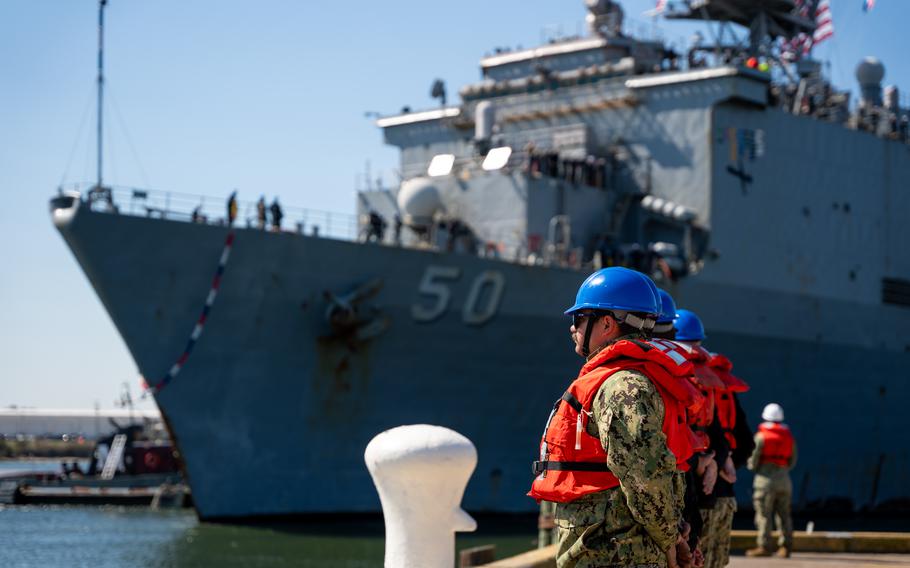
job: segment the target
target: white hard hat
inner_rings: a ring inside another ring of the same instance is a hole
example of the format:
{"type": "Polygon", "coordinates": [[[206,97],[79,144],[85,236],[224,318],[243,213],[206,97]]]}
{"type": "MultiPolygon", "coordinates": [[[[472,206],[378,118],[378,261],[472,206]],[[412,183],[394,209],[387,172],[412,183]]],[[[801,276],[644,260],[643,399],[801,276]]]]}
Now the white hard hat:
{"type": "Polygon", "coordinates": [[[784,419],[784,412],[782,407],[776,403],[771,403],[766,405],[761,416],[763,420],[773,422],[782,422],[784,419]]]}

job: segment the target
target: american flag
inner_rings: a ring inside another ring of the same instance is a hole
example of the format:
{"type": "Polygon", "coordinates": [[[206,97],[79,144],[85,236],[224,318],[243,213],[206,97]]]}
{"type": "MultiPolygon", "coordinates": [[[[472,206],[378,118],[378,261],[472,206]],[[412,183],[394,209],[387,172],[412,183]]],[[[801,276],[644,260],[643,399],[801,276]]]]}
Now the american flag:
{"type": "Polygon", "coordinates": [[[834,30],[833,21],[830,8],[830,0],[820,0],[817,6],[815,14],[816,29],[813,35],[813,43],[818,44],[834,35],[834,30]]]}
{"type": "MultiPolygon", "coordinates": [[[[833,18],[830,7],[830,0],[820,0],[816,7],[814,17],[816,28],[812,36],[802,33],[793,38],[786,44],[786,48],[792,53],[800,52],[804,55],[807,55],[812,47],[833,36],[834,32],[833,18]]],[[[804,18],[808,18],[811,7],[813,3],[812,0],[797,0],[796,5],[799,14],[804,18]]]]}
{"type": "Polygon", "coordinates": [[[657,0],[656,7],[643,13],[648,17],[655,17],[665,12],[667,8],[668,0],[657,0]]]}

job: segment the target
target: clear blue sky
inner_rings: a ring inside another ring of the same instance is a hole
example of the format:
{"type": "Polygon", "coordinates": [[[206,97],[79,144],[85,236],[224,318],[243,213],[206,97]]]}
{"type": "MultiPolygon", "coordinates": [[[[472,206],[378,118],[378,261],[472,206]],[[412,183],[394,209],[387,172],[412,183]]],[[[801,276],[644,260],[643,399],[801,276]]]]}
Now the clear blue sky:
{"type": "MultiPolygon", "coordinates": [[[[107,85],[114,105],[107,105],[109,150],[105,178],[109,183],[222,196],[235,186],[246,199],[278,194],[285,204],[342,212],[353,212],[355,177],[370,159],[374,173],[391,183],[398,156],[363,112],[396,113],[404,104],[416,108],[436,106],[428,94],[434,77],[446,80],[451,102],[462,85],[479,79],[478,59],[496,46],[531,46],[539,43],[546,27],[569,34],[579,31],[585,13],[582,0],[461,0],[457,2],[421,2],[409,0],[326,2],[284,0],[197,2],[170,0],[110,0],[107,12],[107,85]],[[140,160],[135,160],[117,112],[122,118],[140,160]]],[[[125,380],[138,393],[136,368],[116,331],[66,246],[50,223],[46,202],[62,179],[74,144],[76,150],[65,180],[85,182],[94,178],[93,114],[97,5],[96,0],[4,0],[0,5],[0,397],[0,406],[90,407],[97,401],[109,408],[125,380]],[[88,117],[78,142],[79,125],[88,108],[88,117]]],[[[910,1],[879,0],[874,11],[864,16],[860,0],[832,0],[836,34],[817,53],[834,61],[830,70],[837,85],[853,88],[853,67],[863,55],[877,54],[887,67],[886,81],[910,90],[906,24],[910,19],[910,1]]],[[[628,17],[650,27],[641,13],[654,5],[653,0],[624,1],[628,17]]],[[[688,38],[693,26],[659,20],[658,24],[667,38],[688,38]]]]}

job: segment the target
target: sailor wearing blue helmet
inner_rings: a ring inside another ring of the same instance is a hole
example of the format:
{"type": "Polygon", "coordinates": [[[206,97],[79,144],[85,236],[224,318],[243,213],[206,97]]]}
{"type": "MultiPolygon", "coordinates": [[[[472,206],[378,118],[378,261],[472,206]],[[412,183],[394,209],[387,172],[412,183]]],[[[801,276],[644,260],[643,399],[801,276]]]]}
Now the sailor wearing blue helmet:
{"type": "Polygon", "coordinates": [[[587,278],[579,288],[574,305],[563,313],[572,316],[572,326],[570,332],[576,345],[576,353],[584,357],[589,357],[592,353],[591,345],[603,346],[607,343],[606,336],[616,329],[622,335],[650,332],[654,328],[657,317],[661,310],[661,304],[658,289],[651,279],[642,273],[622,267],[611,267],[596,272],[587,278]],[[604,326],[593,325],[594,321],[604,319],[604,326]],[[591,320],[591,325],[582,325],[585,320],[591,320]]]}
{"type": "Polygon", "coordinates": [[[574,304],[564,312],[572,317],[571,333],[576,353],[586,358],[586,363],[551,411],[540,445],[539,460],[531,464],[535,477],[528,495],[542,502],[556,502],[555,523],[557,530],[557,568],[585,568],[597,566],[690,566],[692,556],[686,538],[688,531],[681,522],[682,475],[677,473],[677,455],[685,435],[685,395],[681,378],[691,371],[691,366],[672,344],[652,344],[647,340],[661,312],[661,300],[656,286],[647,275],[618,266],[592,273],[580,286],[574,304]]]}

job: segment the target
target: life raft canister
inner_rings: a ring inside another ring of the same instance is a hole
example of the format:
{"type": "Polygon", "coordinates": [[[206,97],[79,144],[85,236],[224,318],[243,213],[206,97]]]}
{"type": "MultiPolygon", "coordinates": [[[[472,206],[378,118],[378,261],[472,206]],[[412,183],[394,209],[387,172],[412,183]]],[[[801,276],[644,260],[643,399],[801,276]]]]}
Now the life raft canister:
{"type": "Polygon", "coordinates": [[[759,425],[758,430],[763,440],[763,445],[759,460],[760,464],[770,463],[783,467],[788,467],[793,454],[793,438],[792,434],[787,426],[777,423],[770,423],[766,422],[759,425]]]}
{"type": "Polygon", "coordinates": [[[717,412],[717,416],[725,437],[731,449],[736,449],[737,445],[734,430],[736,423],[736,406],[734,398],[734,394],[748,391],[750,387],[746,382],[732,374],[733,363],[724,355],[712,353],[708,364],[717,376],[724,382],[725,386],[724,390],[718,390],[715,396],[715,401],[717,412]]]}
{"type": "Polygon", "coordinates": [[[617,487],[620,483],[607,467],[607,454],[599,439],[587,433],[586,425],[591,416],[593,400],[602,384],[620,370],[638,370],[650,379],[660,394],[665,408],[662,429],[667,437],[667,446],[676,458],[678,468],[693,454],[690,431],[686,424],[685,408],[700,396],[684,378],[692,373],[692,367],[682,352],[673,345],[663,345],[641,340],[620,340],[599,352],[583,366],[578,377],[555,404],[547,422],[540,446],[540,459],[533,464],[535,479],[528,495],[538,500],[567,503],[585,495],[617,487]]]}

